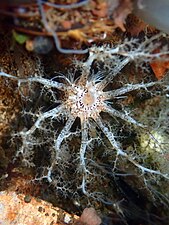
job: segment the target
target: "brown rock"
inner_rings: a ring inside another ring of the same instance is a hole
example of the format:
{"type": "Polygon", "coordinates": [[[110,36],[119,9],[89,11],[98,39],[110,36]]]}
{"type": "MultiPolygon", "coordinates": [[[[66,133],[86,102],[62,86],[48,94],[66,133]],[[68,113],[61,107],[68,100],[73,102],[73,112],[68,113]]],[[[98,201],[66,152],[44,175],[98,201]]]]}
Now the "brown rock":
{"type": "Polygon", "coordinates": [[[73,224],[78,217],[67,213],[61,209],[56,207],[53,207],[51,204],[44,201],[40,201],[30,196],[27,196],[20,194],[17,195],[15,192],[2,191],[1,193],[0,191],[0,224],[7,225],[13,224],[22,225],[54,225],[73,224]],[[26,200],[29,198],[29,201],[26,200]]]}

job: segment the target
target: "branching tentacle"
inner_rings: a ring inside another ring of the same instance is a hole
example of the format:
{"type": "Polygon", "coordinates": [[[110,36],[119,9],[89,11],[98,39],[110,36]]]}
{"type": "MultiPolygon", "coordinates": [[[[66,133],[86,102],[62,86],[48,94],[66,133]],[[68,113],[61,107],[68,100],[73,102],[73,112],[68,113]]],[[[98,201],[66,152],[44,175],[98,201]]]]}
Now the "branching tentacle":
{"type": "Polygon", "coordinates": [[[57,118],[61,113],[64,107],[65,106],[61,105],[53,109],[51,109],[51,110],[44,113],[41,113],[38,118],[34,124],[30,129],[26,131],[22,131],[19,133],[23,134],[22,133],[25,135],[32,135],[35,131],[36,129],[40,129],[40,126],[41,122],[44,122],[44,120],[51,117],[53,118],[57,118]]]}
{"type": "Polygon", "coordinates": [[[98,125],[107,138],[110,142],[113,147],[114,147],[117,152],[117,156],[120,155],[124,157],[142,171],[142,173],[147,173],[159,175],[167,179],[169,179],[169,178],[168,174],[164,174],[159,171],[151,169],[148,168],[143,166],[138,163],[130,156],[125,152],[122,150],[120,146],[115,139],[113,133],[109,131],[109,130],[103,123],[101,119],[102,118],[98,118],[96,122],[97,122],[98,125]]]}
{"type": "Polygon", "coordinates": [[[85,156],[88,144],[88,131],[87,122],[85,121],[84,120],[81,124],[82,128],[81,126],[81,138],[80,155],[80,170],[82,174],[82,181],[81,188],[83,192],[86,196],[89,196],[89,194],[86,188],[87,188],[86,185],[87,177],[90,172],[89,171],[86,166],[86,162],[84,161],[86,161],[85,156]]]}
{"type": "Polygon", "coordinates": [[[56,153],[56,158],[60,157],[59,156],[59,152],[61,151],[61,145],[63,141],[71,135],[71,134],[70,130],[75,120],[76,119],[72,116],[70,116],[67,121],[64,127],[61,131],[56,140],[55,139],[55,144],[54,148],[56,153]]]}
{"type": "Polygon", "coordinates": [[[118,117],[123,120],[134,125],[144,128],[145,126],[142,124],[138,122],[127,114],[128,113],[123,113],[119,111],[114,109],[115,108],[112,108],[109,106],[105,104],[105,112],[109,113],[112,117],[118,117]]]}
{"type": "Polygon", "coordinates": [[[82,171],[86,173],[86,169],[85,156],[86,151],[88,143],[88,131],[87,122],[85,121],[84,120],[81,124],[82,128],[81,126],[81,139],[80,154],[80,166],[82,169],[82,171]]]}
{"type": "Polygon", "coordinates": [[[0,76],[1,76],[14,79],[18,81],[18,85],[19,87],[22,83],[35,82],[42,84],[47,87],[50,88],[56,88],[60,90],[67,90],[68,86],[68,85],[55,81],[47,79],[44,78],[39,76],[40,77],[36,76],[34,78],[34,76],[27,78],[20,78],[4,72],[0,72],[0,76]]]}
{"type": "Polygon", "coordinates": [[[55,88],[61,90],[67,90],[68,86],[66,84],[60,83],[56,81],[50,80],[40,77],[29,77],[31,78],[22,79],[18,79],[18,83],[20,87],[20,84],[30,82],[37,82],[44,85],[45,86],[49,88],[55,88]]]}
{"type": "Polygon", "coordinates": [[[107,138],[111,144],[116,150],[119,154],[120,155],[125,155],[126,153],[122,151],[119,144],[115,139],[113,133],[109,131],[109,129],[104,125],[100,116],[98,116],[98,119],[97,117],[96,122],[99,127],[104,134],[107,138]]]}
{"type": "Polygon", "coordinates": [[[135,90],[146,89],[149,87],[151,87],[155,85],[160,84],[159,82],[152,82],[148,83],[134,84],[128,84],[125,86],[121,88],[115,90],[104,92],[105,98],[109,99],[114,98],[118,96],[123,95],[130,92],[135,90]]]}
{"type": "Polygon", "coordinates": [[[99,88],[101,90],[102,90],[114,79],[116,75],[118,75],[123,68],[131,61],[131,58],[129,57],[127,57],[124,59],[110,71],[107,75],[101,82],[96,85],[98,89],[99,88]]]}

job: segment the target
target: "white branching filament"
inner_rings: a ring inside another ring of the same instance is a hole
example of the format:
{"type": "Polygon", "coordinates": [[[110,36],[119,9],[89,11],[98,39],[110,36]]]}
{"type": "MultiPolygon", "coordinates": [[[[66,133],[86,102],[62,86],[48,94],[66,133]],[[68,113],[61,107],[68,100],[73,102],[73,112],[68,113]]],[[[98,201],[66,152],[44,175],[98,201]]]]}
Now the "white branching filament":
{"type": "MultiPolygon", "coordinates": [[[[111,146],[112,150],[116,152],[116,159],[120,156],[125,158],[135,166],[143,173],[147,173],[159,175],[169,180],[168,174],[164,174],[157,170],[145,167],[141,165],[129,154],[124,150],[113,132],[102,117],[102,113],[106,113],[110,117],[119,119],[141,129],[147,129],[146,126],[138,122],[125,110],[118,110],[112,107],[111,102],[115,99],[125,97],[129,92],[136,91],[141,89],[146,90],[157,84],[159,82],[155,82],[132,84],[127,84],[114,90],[107,90],[106,87],[116,79],[123,68],[132,61],[140,58],[138,57],[146,57],[147,51],[144,44],[145,56],[142,47],[128,53],[122,47],[114,49],[107,47],[104,56],[104,49],[103,48],[92,47],[87,61],[83,63],[79,62],[81,74],[77,79],[73,79],[73,74],[70,80],[67,75],[57,76],[60,78],[53,80],[51,80],[37,76],[24,79],[20,79],[8,74],[1,72],[0,75],[17,80],[19,87],[23,83],[30,83],[35,82],[39,83],[52,92],[62,91],[63,95],[61,95],[59,103],[53,108],[47,111],[39,113],[36,120],[30,129],[21,131],[20,134],[23,144],[19,151],[22,153],[25,158],[29,155],[28,153],[34,146],[36,137],[35,132],[47,129],[49,122],[67,118],[66,119],[62,128],[58,133],[54,131],[55,134],[52,141],[52,149],[50,146],[50,150],[52,153],[51,160],[51,164],[48,168],[47,175],[43,175],[43,178],[47,178],[49,182],[57,182],[54,175],[55,166],[64,164],[60,170],[60,174],[66,165],[65,161],[71,153],[67,144],[71,140],[72,136],[80,138],[81,140],[79,153],[76,157],[75,161],[79,160],[78,167],[76,172],[80,173],[81,181],[81,185],[78,184],[77,189],[79,188],[88,196],[93,195],[88,190],[89,179],[87,178],[91,175],[90,166],[86,165],[89,160],[86,156],[87,150],[91,149],[92,143],[96,140],[101,138],[91,135],[92,131],[97,128],[106,138],[111,146]],[[99,71],[91,76],[92,64],[97,58],[105,64],[108,63],[109,69],[107,73],[99,71]],[[74,131],[71,130],[78,117],[80,121],[79,128],[74,131]]],[[[149,54],[147,60],[160,57],[160,55],[149,54]]],[[[57,189],[61,189],[60,185],[55,184],[57,189]]],[[[149,42],[151,45],[151,40],[149,42]]]]}

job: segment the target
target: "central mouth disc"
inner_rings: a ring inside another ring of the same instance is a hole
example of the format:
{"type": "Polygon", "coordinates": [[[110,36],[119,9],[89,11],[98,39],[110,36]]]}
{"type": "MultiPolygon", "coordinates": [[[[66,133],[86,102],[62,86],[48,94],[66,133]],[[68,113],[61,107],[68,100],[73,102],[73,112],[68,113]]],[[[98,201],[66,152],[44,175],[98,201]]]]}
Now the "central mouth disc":
{"type": "Polygon", "coordinates": [[[95,103],[96,99],[95,98],[94,93],[90,92],[92,91],[87,91],[87,93],[85,93],[82,99],[83,104],[87,106],[91,106],[95,103]]]}

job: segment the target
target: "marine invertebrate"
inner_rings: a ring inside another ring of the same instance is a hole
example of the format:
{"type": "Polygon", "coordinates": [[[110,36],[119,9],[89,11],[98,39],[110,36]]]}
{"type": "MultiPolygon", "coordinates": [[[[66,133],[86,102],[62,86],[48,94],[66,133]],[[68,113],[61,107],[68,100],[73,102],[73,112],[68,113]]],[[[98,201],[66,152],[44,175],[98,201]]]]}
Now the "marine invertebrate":
{"type": "Polygon", "coordinates": [[[92,46],[89,50],[89,54],[87,60],[83,61],[75,61],[74,66],[74,72],[68,71],[68,75],[60,74],[50,79],[38,75],[26,78],[19,78],[1,71],[0,76],[17,80],[19,88],[25,83],[30,85],[37,82],[42,88],[42,94],[47,93],[50,97],[50,107],[45,110],[40,110],[39,113],[29,113],[33,118],[32,126],[22,130],[15,135],[20,137],[22,143],[16,155],[21,154],[25,163],[30,166],[34,165],[33,160],[33,153],[39,148],[47,151],[50,156],[48,156],[48,162],[46,166],[42,165],[40,177],[35,179],[46,179],[55,186],[57,190],[62,192],[66,195],[72,192],[75,194],[77,190],[81,190],[86,196],[97,198],[97,200],[104,201],[102,195],[97,191],[90,190],[94,178],[103,177],[102,172],[98,175],[97,170],[102,170],[100,164],[92,158],[95,144],[105,146],[111,150],[112,158],[112,173],[116,170],[119,158],[123,158],[128,161],[144,174],[156,175],[169,179],[168,174],[161,173],[160,171],[150,168],[136,160],[135,156],[123,149],[118,137],[114,123],[116,119],[149,133],[147,127],[136,120],[130,115],[130,112],[120,100],[125,98],[129,93],[142,90],[149,93],[151,87],[163,85],[161,81],[152,81],[136,83],[123,83],[119,78],[122,70],[130,63],[134,61],[151,61],[154,59],[161,59],[168,54],[167,48],[163,48],[163,51],[156,53],[152,53],[157,46],[155,42],[162,34],[146,39],[142,43],[138,40],[125,41],[115,46],[108,45],[104,45],[100,47],[92,46]],[[70,177],[70,170],[74,177],[70,177]],[[116,83],[115,88],[112,84],[116,83]]]}

